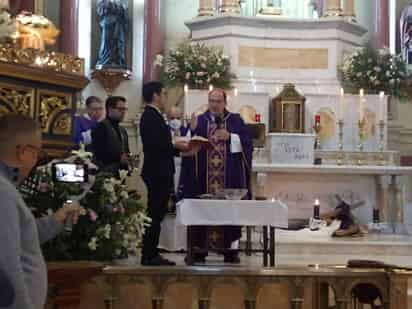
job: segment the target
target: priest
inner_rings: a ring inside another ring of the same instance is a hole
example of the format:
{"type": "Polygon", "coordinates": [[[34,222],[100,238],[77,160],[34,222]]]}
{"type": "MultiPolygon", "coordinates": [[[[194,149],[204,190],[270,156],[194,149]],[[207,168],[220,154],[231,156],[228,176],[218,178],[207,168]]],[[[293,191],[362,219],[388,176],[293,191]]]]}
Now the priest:
{"type": "MultiPolygon", "coordinates": [[[[208,110],[196,118],[191,124],[192,136],[200,136],[209,139],[213,147],[202,150],[193,157],[190,164],[184,165],[181,176],[181,184],[184,198],[194,198],[207,193],[213,194],[228,188],[241,188],[248,189],[248,193],[244,198],[251,199],[250,184],[250,178],[253,146],[250,131],[239,114],[232,113],[227,110],[227,96],[224,90],[217,88],[208,93],[208,110]]],[[[240,261],[237,250],[228,250],[235,249],[241,236],[241,227],[235,226],[225,226],[223,231],[224,261],[228,263],[239,263],[240,261]]],[[[204,262],[207,254],[207,236],[205,227],[195,227],[193,237],[194,241],[193,246],[200,250],[194,256],[195,262],[204,262]]]]}

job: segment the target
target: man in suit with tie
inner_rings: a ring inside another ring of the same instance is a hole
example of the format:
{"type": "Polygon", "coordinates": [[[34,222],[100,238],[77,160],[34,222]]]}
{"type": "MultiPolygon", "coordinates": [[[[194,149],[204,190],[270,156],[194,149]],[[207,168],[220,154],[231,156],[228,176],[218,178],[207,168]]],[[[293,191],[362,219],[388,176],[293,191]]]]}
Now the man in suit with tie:
{"type": "Polygon", "coordinates": [[[188,141],[172,141],[170,129],[162,113],[167,97],[167,93],[162,83],[154,81],[144,84],[143,89],[143,98],[146,104],[140,123],[140,133],[143,146],[144,160],[142,171],[142,178],[146,185],[148,192],[148,215],[152,220],[151,225],[146,230],[143,238],[142,259],[142,265],[157,266],[163,265],[170,266],[175,265],[175,263],[162,257],[158,251],[159,238],[161,227],[161,222],[164,218],[167,212],[167,207],[170,195],[173,190],[175,168],[174,163],[174,156],[178,156],[180,151],[188,151],[188,141]]]}

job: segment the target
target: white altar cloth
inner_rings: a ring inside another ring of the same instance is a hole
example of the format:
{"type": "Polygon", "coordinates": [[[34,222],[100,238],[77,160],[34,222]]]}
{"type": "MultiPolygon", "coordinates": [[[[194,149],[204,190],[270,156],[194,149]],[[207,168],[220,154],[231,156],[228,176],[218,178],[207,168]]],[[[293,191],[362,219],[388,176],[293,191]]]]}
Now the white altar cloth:
{"type": "Polygon", "coordinates": [[[177,222],[185,226],[192,225],[225,225],[248,226],[268,226],[288,228],[288,209],[286,205],[279,201],[266,201],[244,200],[213,200],[191,199],[185,199],[178,203],[177,208],[177,222]]]}

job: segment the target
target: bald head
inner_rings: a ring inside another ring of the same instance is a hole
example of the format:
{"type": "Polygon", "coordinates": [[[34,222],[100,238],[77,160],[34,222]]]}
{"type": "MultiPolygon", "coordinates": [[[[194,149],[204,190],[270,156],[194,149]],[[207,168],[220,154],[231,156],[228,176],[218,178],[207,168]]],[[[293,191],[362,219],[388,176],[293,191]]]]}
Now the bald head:
{"type": "Polygon", "coordinates": [[[180,107],[173,105],[175,106],[171,106],[168,113],[168,118],[171,119],[180,119],[182,116],[182,111],[180,107]]]}

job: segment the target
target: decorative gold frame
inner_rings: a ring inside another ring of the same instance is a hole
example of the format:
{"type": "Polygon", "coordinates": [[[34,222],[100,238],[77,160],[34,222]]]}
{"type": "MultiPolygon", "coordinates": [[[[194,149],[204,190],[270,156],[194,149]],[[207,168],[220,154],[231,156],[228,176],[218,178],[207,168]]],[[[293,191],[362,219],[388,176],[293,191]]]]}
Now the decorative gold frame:
{"type": "MultiPolygon", "coordinates": [[[[4,82],[0,82],[0,98],[2,98],[1,91],[2,93],[1,89],[11,89],[17,91],[16,96],[18,96],[19,92],[23,91],[27,93],[30,97],[29,107],[28,105],[29,112],[26,114],[34,119],[35,113],[35,91],[33,88],[4,82]]],[[[3,111],[7,112],[10,112],[6,106],[0,105],[0,115],[3,111]]],[[[14,106],[15,105],[11,102],[11,107],[15,108],[12,110],[14,111],[21,112],[18,107],[14,106]]],[[[6,98],[3,99],[6,101],[6,98]]]]}
{"type": "Polygon", "coordinates": [[[285,84],[283,89],[279,95],[273,99],[270,105],[270,113],[269,132],[299,133],[304,133],[305,129],[305,102],[306,98],[299,94],[296,90],[293,84],[287,83],[289,84],[285,84]],[[287,120],[285,116],[286,107],[294,104],[295,113],[293,121],[293,128],[289,128],[286,124],[287,120]]]}
{"type": "Polygon", "coordinates": [[[37,100],[38,104],[36,113],[36,117],[41,124],[42,128],[42,132],[46,134],[63,135],[71,135],[72,124],[71,115],[73,107],[73,99],[71,95],[67,93],[63,92],[52,91],[40,89],[37,92],[37,100]],[[56,106],[54,108],[49,106],[44,106],[45,103],[44,100],[46,96],[50,99],[55,101],[56,106]],[[60,121],[66,122],[66,129],[60,129],[55,127],[60,121]],[[69,112],[65,112],[67,109],[69,112]]]}

